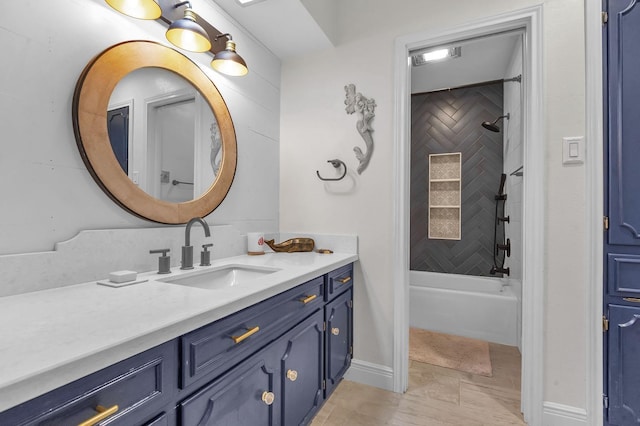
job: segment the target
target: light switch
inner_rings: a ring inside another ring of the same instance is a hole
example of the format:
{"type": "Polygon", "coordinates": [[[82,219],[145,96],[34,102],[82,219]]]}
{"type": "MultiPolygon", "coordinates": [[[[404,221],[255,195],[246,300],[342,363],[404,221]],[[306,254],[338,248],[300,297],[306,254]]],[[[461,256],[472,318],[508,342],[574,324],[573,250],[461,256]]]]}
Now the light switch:
{"type": "Polygon", "coordinates": [[[579,157],[579,144],[576,142],[570,142],[569,145],[569,157],[573,159],[575,159],[579,157]]]}
{"type": "Polygon", "coordinates": [[[584,137],[563,137],[563,164],[584,164],[584,137]]]}

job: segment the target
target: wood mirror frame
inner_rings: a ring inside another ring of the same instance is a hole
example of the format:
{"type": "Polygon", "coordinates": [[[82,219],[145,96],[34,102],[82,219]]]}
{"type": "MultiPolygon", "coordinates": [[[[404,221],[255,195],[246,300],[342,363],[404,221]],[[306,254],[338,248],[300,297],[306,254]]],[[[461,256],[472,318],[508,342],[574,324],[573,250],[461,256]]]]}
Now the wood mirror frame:
{"type": "Polygon", "coordinates": [[[197,65],[184,55],[166,46],[151,41],[128,41],[108,48],[93,59],[84,69],[75,88],[72,111],[74,132],[80,153],[90,173],[104,192],[124,209],[139,217],[164,224],[184,224],[194,217],[203,217],[209,214],[222,202],[229,190],[235,174],[237,159],[237,147],[234,127],[227,106],[215,85],[197,65]],[[212,185],[199,198],[181,203],[170,203],[151,196],[134,184],[120,166],[111,146],[107,128],[107,111],[111,94],[118,82],[126,75],[135,70],[144,67],[159,67],[173,72],[184,78],[196,88],[210,106],[219,126],[222,142],[222,158],[219,171],[212,185]]]}

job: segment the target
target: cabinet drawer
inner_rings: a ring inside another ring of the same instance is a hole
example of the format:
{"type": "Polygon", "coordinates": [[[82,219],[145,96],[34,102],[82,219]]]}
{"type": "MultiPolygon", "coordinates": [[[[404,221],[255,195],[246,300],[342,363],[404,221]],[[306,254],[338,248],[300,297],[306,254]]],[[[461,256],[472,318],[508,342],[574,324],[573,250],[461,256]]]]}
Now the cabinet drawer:
{"type": "Polygon", "coordinates": [[[97,406],[109,410],[113,409],[115,413],[107,416],[99,425],[145,425],[162,411],[163,407],[170,402],[177,384],[175,372],[177,365],[177,340],[173,340],[92,374],[11,409],[0,414],[0,425],[76,425],[99,414],[97,406]]]}
{"type": "Polygon", "coordinates": [[[183,389],[199,381],[210,380],[218,376],[294,326],[296,322],[322,307],[324,290],[324,277],[319,277],[306,283],[201,328],[182,337],[181,342],[182,365],[181,376],[181,385],[183,389]]]}
{"type": "Polygon", "coordinates": [[[349,264],[333,271],[327,274],[327,291],[325,300],[329,301],[339,294],[352,287],[353,285],[353,264],[349,264]]]}

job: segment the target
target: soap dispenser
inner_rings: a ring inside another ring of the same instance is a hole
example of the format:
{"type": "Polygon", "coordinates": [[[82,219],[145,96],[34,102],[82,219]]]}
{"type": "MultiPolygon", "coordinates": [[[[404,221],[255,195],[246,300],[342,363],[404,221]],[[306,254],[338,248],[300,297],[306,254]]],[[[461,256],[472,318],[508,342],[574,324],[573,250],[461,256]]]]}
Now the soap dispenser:
{"type": "Polygon", "coordinates": [[[149,254],[163,254],[159,258],[158,274],[167,274],[171,272],[170,267],[170,257],[166,254],[171,250],[167,248],[168,249],[160,249],[150,250],[149,254]]]}
{"type": "Polygon", "coordinates": [[[210,266],[210,255],[211,253],[207,250],[214,245],[211,243],[208,244],[203,244],[202,246],[203,250],[201,253],[201,259],[200,266],[210,266]]]}

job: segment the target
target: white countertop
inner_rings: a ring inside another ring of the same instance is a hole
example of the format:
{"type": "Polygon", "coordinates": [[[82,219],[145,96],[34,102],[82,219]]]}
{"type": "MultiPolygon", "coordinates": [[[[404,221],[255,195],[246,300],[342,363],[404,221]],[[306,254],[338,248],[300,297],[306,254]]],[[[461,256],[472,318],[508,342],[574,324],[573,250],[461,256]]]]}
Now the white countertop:
{"type": "Polygon", "coordinates": [[[281,270],[235,287],[218,290],[208,290],[155,281],[169,276],[152,273],[139,274],[137,278],[149,278],[147,282],[119,288],[106,287],[93,282],[0,298],[0,412],[4,410],[193,330],[356,260],[358,255],[350,253],[319,254],[309,253],[268,253],[262,256],[239,256],[212,261],[211,267],[197,267],[187,272],[172,267],[172,276],[229,264],[263,266],[277,268],[281,270]]]}

